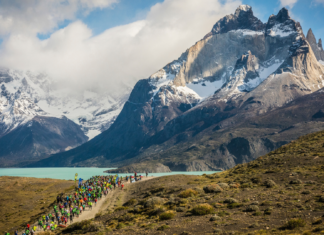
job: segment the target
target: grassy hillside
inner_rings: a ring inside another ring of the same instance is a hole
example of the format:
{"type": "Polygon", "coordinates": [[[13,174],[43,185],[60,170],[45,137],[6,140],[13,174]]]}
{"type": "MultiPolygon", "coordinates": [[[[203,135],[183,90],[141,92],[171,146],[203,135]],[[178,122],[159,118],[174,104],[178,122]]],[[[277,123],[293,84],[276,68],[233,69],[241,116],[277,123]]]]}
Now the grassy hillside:
{"type": "Polygon", "coordinates": [[[247,164],[242,164],[224,172],[212,175],[196,176],[174,176],[162,177],[131,185],[126,192],[124,199],[124,207],[116,206],[105,214],[97,215],[95,219],[69,228],[65,233],[130,234],[219,234],[233,232],[241,234],[307,234],[324,232],[323,216],[324,206],[323,184],[324,180],[324,131],[305,136],[247,164]]]}
{"type": "Polygon", "coordinates": [[[14,230],[19,228],[21,226],[26,226],[26,222],[34,222],[38,220],[43,213],[47,212],[48,209],[55,200],[59,192],[67,192],[74,189],[74,182],[72,181],[33,178],[19,177],[8,177],[4,176],[0,178],[0,209],[1,213],[0,224],[0,233],[3,234],[7,231],[13,234],[14,230]]]}

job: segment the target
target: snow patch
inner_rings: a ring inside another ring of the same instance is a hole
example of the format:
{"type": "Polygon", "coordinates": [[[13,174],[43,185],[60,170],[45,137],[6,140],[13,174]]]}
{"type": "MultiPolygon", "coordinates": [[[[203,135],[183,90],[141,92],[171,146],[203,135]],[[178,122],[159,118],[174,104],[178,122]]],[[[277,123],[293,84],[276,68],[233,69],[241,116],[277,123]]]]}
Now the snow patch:
{"type": "Polygon", "coordinates": [[[93,138],[101,133],[99,130],[94,130],[96,129],[92,130],[89,130],[87,134],[87,135],[89,138],[89,140],[93,139],[93,138]]]}
{"type": "Polygon", "coordinates": [[[151,92],[149,93],[153,93],[152,98],[153,99],[154,97],[158,92],[162,86],[170,85],[174,79],[175,77],[175,75],[167,73],[166,73],[164,69],[161,69],[156,73],[152,75],[151,76],[149,82],[150,84],[153,88],[151,92]]]}
{"type": "Polygon", "coordinates": [[[255,31],[247,29],[240,29],[236,30],[232,30],[228,32],[239,33],[243,34],[243,36],[252,35],[250,36],[257,35],[264,35],[264,31],[255,31]]]}
{"type": "Polygon", "coordinates": [[[286,37],[291,35],[292,34],[297,33],[288,25],[281,24],[277,24],[272,27],[272,28],[268,30],[268,35],[272,36],[273,37],[286,37]]]}
{"type": "Polygon", "coordinates": [[[188,83],[186,86],[197,94],[203,99],[204,99],[211,95],[216,91],[222,87],[224,83],[223,79],[216,81],[212,82],[208,81],[200,81],[199,83],[197,78],[196,80],[191,83],[188,83]]]}
{"type": "Polygon", "coordinates": [[[188,97],[189,96],[190,96],[195,99],[200,100],[203,98],[192,89],[187,86],[183,87],[185,86],[179,86],[175,88],[177,89],[177,90],[181,92],[188,97]]]}
{"type": "Polygon", "coordinates": [[[249,11],[252,7],[248,5],[241,5],[237,8],[244,11],[249,11]]]}
{"type": "MultiPolygon", "coordinates": [[[[252,79],[251,79],[246,83],[244,83],[237,88],[241,91],[250,91],[254,89],[258,86],[273,73],[280,67],[283,62],[281,62],[278,60],[274,60],[274,63],[272,64],[268,67],[261,67],[257,72],[259,73],[259,77],[252,79]]],[[[267,63],[268,62],[264,63],[267,64],[267,63]]]]}
{"type": "Polygon", "coordinates": [[[324,65],[324,61],[320,60],[319,59],[319,63],[323,65],[324,65]]]}

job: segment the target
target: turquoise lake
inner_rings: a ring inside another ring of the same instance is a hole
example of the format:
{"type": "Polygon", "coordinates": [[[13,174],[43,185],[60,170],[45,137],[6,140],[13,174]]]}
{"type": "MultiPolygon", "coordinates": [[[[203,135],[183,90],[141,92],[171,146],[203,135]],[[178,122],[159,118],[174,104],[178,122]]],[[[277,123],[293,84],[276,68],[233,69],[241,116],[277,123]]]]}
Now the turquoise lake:
{"type": "MultiPolygon", "coordinates": [[[[0,176],[14,176],[25,177],[46,178],[59,179],[70,180],[74,180],[75,173],[78,173],[78,178],[81,178],[85,180],[95,175],[109,175],[102,172],[106,170],[113,169],[115,168],[71,168],[65,167],[67,168],[0,168],[0,176]]],[[[149,176],[152,176],[159,177],[157,176],[175,175],[179,174],[192,175],[213,174],[219,171],[196,171],[194,172],[179,172],[157,173],[149,173],[149,176]]],[[[118,174],[121,176],[131,175],[133,174],[118,174]]],[[[142,173],[138,173],[139,176],[142,173]]],[[[142,175],[146,175],[143,172],[142,175]]]]}

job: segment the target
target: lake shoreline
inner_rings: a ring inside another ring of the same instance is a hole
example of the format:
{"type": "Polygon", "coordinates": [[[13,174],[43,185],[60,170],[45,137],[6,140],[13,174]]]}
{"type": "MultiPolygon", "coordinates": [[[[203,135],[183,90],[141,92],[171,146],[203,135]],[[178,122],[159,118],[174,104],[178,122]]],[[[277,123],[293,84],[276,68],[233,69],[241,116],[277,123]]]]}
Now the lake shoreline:
{"type": "MultiPolygon", "coordinates": [[[[0,176],[28,177],[39,178],[55,179],[68,180],[75,180],[75,174],[78,173],[77,179],[81,178],[85,180],[93,176],[98,175],[112,175],[117,174],[123,177],[134,175],[134,173],[114,173],[116,172],[109,173],[105,173],[104,171],[116,169],[106,168],[92,168],[94,167],[86,168],[66,167],[62,168],[49,167],[45,168],[0,168],[0,176]]],[[[220,171],[196,171],[188,172],[190,171],[177,172],[175,171],[173,172],[153,173],[149,173],[148,176],[152,176],[156,177],[160,176],[177,175],[183,174],[184,175],[195,175],[212,174],[220,171]]],[[[145,172],[141,172],[136,175],[141,175],[145,177],[145,172]]]]}

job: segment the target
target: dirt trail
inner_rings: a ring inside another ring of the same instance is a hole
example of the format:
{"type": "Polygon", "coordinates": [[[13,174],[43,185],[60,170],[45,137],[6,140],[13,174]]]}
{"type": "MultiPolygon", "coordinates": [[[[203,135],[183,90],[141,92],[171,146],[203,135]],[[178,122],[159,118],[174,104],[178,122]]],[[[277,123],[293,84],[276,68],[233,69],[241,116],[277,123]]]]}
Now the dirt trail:
{"type": "MultiPolygon", "coordinates": [[[[86,210],[80,214],[79,218],[75,217],[74,216],[73,223],[71,223],[71,224],[82,221],[83,220],[88,220],[94,218],[97,213],[99,213],[115,203],[118,197],[122,192],[121,188],[116,187],[116,189],[109,192],[107,196],[102,198],[99,202],[98,200],[96,207],[94,204],[92,210],[89,209],[91,208],[86,208],[86,210]]],[[[143,177],[141,181],[136,182],[136,183],[152,179],[155,177],[151,177],[145,178],[143,177]]],[[[127,183],[125,183],[124,189],[126,189],[129,183],[128,181],[127,183]]]]}
{"type": "MultiPolygon", "coordinates": [[[[120,188],[116,187],[116,189],[109,192],[107,196],[98,201],[96,207],[94,203],[93,202],[93,206],[92,211],[90,208],[86,207],[85,211],[83,211],[81,215],[80,213],[79,218],[75,216],[72,223],[68,222],[67,227],[72,224],[85,220],[88,220],[94,218],[96,214],[101,212],[102,211],[103,211],[109,207],[114,206],[116,201],[117,201],[119,195],[121,195],[123,191],[120,188]]],[[[157,177],[143,177],[141,181],[134,182],[136,183],[152,179],[157,177]]],[[[124,182],[124,189],[128,189],[127,188],[130,183],[128,182],[124,182]]],[[[36,233],[43,232],[43,230],[39,228],[37,228],[36,233]]],[[[31,226],[37,226],[37,223],[31,226]]]]}

